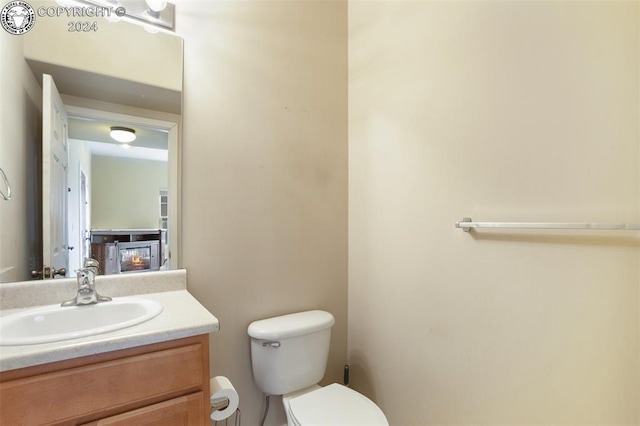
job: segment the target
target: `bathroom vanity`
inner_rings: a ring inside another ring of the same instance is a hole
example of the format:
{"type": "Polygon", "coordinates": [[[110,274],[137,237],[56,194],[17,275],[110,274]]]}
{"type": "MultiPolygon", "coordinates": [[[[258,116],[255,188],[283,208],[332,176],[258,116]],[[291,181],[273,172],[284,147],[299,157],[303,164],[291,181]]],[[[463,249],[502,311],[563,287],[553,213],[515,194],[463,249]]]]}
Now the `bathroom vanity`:
{"type": "MultiPolygon", "coordinates": [[[[186,291],[186,273],[182,271],[168,271],[126,278],[126,283],[105,277],[95,282],[100,291],[113,297],[130,296],[133,288],[159,291],[135,295],[161,303],[163,310],[157,317],[140,324],[116,331],[75,339],[41,344],[0,347],[0,425],[139,425],[143,424],[182,425],[209,425],[209,334],[219,329],[218,321],[186,291]],[[168,277],[172,284],[164,286],[157,283],[168,277]],[[176,285],[173,281],[177,277],[185,283],[176,285]],[[132,284],[131,279],[146,280],[132,284]]],[[[32,304],[41,294],[18,295],[0,287],[2,302],[1,316],[24,308],[11,305],[32,304]]],[[[52,284],[39,282],[39,286],[52,284]]]]}

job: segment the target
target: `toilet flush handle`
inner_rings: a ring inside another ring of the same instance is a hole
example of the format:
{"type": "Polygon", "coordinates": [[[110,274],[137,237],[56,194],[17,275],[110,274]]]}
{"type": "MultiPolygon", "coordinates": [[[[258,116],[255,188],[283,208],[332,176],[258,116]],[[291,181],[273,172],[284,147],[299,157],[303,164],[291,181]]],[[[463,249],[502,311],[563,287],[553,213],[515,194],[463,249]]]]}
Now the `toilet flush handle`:
{"type": "Polygon", "coordinates": [[[269,346],[273,348],[279,348],[281,344],[281,343],[277,341],[272,341],[268,340],[262,342],[262,346],[265,347],[269,346]]]}

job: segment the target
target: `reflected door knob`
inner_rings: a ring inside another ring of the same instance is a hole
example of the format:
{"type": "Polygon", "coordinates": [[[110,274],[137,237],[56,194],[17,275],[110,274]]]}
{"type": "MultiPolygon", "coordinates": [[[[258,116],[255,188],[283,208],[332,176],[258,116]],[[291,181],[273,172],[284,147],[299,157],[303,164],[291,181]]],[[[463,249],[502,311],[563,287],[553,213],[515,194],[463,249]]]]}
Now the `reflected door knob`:
{"type": "Polygon", "coordinates": [[[56,275],[63,277],[66,276],[67,271],[66,268],[57,269],[46,266],[41,271],[31,270],[31,278],[42,279],[50,279],[55,278],[56,275]]]}

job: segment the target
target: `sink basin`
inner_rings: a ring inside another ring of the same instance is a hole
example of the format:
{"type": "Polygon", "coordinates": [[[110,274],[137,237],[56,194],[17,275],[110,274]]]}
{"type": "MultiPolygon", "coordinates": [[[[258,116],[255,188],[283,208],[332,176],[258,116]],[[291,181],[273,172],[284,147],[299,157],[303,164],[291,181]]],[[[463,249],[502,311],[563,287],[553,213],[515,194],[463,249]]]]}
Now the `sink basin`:
{"type": "Polygon", "coordinates": [[[25,309],[15,313],[0,317],[0,346],[25,345],[47,343],[90,336],[117,330],[133,326],[151,319],[162,312],[162,306],[157,302],[141,298],[129,297],[120,297],[108,302],[102,302],[97,304],[82,306],[62,307],[58,304],[25,309]]]}

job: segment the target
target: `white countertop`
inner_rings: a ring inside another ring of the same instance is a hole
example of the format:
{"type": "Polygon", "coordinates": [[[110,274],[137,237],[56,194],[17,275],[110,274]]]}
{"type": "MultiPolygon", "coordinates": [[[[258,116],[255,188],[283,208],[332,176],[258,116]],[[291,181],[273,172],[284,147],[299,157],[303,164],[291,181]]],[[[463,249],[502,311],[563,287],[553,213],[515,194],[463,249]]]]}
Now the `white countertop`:
{"type": "MultiPolygon", "coordinates": [[[[134,296],[159,302],[163,307],[163,311],[157,316],[143,323],[123,329],[93,336],[42,344],[14,346],[0,346],[0,371],[4,371],[63,360],[160,342],[219,331],[219,321],[197,301],[185,288],[176,290],[138,294],[134,296]]],[[[0,316],[7,315],[18,311],[24,308],[0,309],[0,316]]],[[[105,289],[101,294],[110,295],[105,289]]]]}

